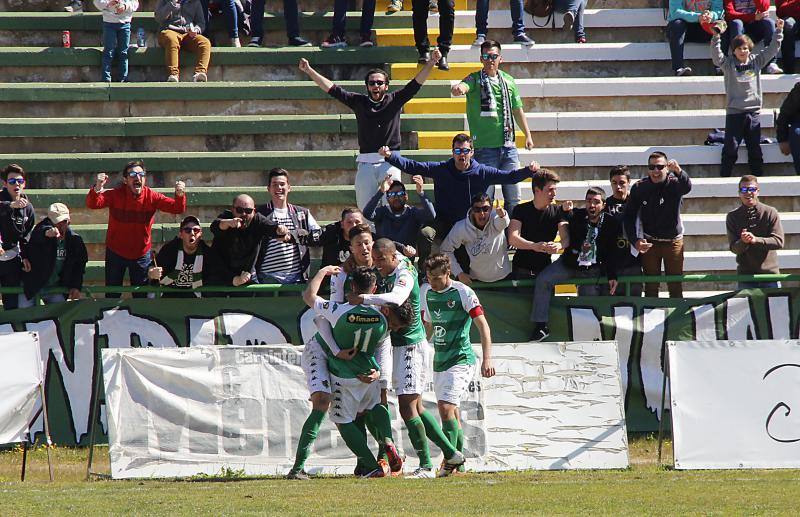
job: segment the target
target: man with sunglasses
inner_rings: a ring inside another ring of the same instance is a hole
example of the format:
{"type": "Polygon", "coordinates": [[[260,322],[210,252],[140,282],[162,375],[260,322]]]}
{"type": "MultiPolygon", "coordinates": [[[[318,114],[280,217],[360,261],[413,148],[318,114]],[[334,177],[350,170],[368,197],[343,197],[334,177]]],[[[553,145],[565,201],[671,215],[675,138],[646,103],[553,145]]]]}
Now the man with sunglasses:
{"type": "MultiPolygon", "coordinates": [[[[746,175],[741,177],[738,188],[741,205],[736,209],[728,213],[726,219],[726,227],[730,250],[736,255],[737,267],[737,274],[743,275],[760,274],[780,274],[778,263],[777,250],[782,249],[784,245],[784,235],[778,211],[774,208],[758,201],[759,188],[756,176],[746,175]]],[[[763,288],[780,288],[779,282],[757,282],[739,281],[738,289],[763,288]]]]}
{"type": "Polygon", "coordinates": [[[220,269],[219,259],[215,250],[202,239],[203,230],[197,217],[191,215],[184,218],[181,223],[178,236],[169,242],[163,245],[156,256],[156,264],[148,269],[148,276],[151,280],[159,281],[161,285],[189,292],[163,292],[162,296],[166,298],[182,298],[201,297],[201,293],[190,291],[209,284],[209,278],[220,269]]]}
{"type": "Polygon", "coordinates": [[[381,147],[387,146],[393,151],[399,151],[401,143],[400,118],[403,105],[416,95],[429,76],[433,67],[441,57],[441,53],[435,48],[426,63],[413,79],[398,91],[389,92],[389,80],[388,73],[380,69],[369,70],[365,77],[367,95],[345,90],[313,69],[306,59],[300,59],[299,69],[308,76],[324,91],[350,108],[356,116],[359,151],[355,181],[356,200],[358,208],[363,210],[376,188],[387,174],[392,174],[393,179],[400,180],[400,172],[386,162],[378,152],[381,147]]]}
{"type": "Polygon", "coordinates": [[[254,279],[256,262],[263,239],[268,238],[286,236],[289,230],[285,227],[273,224],[263,215],[256,212],[254,201],[249,195],[241,194],[234,199],[232,208],[221,213],[211,224],[211,230],[214,237],[214,243],[213,248],[217,250],[222,263],[220,274],[220,280],[223,285],[239,286],[249,284],[254,279]]]}
{"type": "Polygon", "coordinates": [[[432,202],[426,195],[423,188],[423,177],[417,175],[412,177],[415,187],[423,208],[419,208],[408,204],[408,196],[405,185],[401,181],[393,180],[391,176],[387,175],[375,194],[370,200],[365,208],[365,214],[374,222],[377,238],[389,238],[396,243],[400,243],[405,247],[400,252],[414,256],[408,251],[416,251],[420,265],[430,255],[431,247],[435,234],[434,229],[429,226],[434,220],[436,213],[432,202]],[[378,206],[385,195],[389,206],[378,206]]]}
{"type": "Polygon", "coordinates": [[[449,257],[451,273],[462,283],[469,286],[474,279],[483,282],[493,282],[505,279],[511,272],[511,266],[508,256],[508,247],[505,231],[510,221],[507,211],[499,207],[493,213],[491,197],[484,192],[474,196],[466,218],[458,221],[442,242],[440,251],[449,257]],[[454,252],[463,245],[469,257],[469,268],[466,272],[457,261],[454,252]]]}
{"type": "MultiPolygon", "coordinates": [[[[648,176],[635,183],[631,189],[624,215],[625,234],[632,239],[636,236],[643,235],[634,241],[634,247],[641,256],[642,269],[645,275],[661,275],[661,264],[663,260],[665,275],[682,275],[684,250],[683,235],[683,225],[680,214],[683,197],[691,191],[692,185],[689,177],[675,159],[669,160],[664,152],[656,151],[648,157],[648,176]],[[641,225],[641,234],[637,229],[637,224],[641,225]]],[[[682,282],[669,282],[668,287],[670,298],[682,298],[682,282]]],[[[659,283],[646,283],[645,288],[645,297],[658,297],[659,283]]]]}
{"type": "Polygon", "coordinates": [[[402,157],[387,147],[381,148],[380,152],[386,159],[388,163],[409,174],[433,178],[436,216],[434,223],[437,238],[440,242],[450,231],[457,221],[461,220],[470,208],[473,196],[482,192],[486,192],[489,186],[497,184],[514,184],[532,176],[540,167],[534,160],[529,166],[511,171],[502,170],[482,164],[472,158],[473,153],[472,138],[462,133],[454,137],[452,145],[452,159],[440,162],[419,162],[402,157]]]}
{"type": "MultiPolygon", "coordinates": [[[[469,75],[450,90],[455,97],[466,95],[466,114],[474,146],[475,159],[481,163],[498,169],[511,171],[519,168],[519,157],[515,141],[516,125],[524,132],[526,149],[531,150],[534,146],[521,98],[513,77],[499,69],[502,60],[500,43],[492,40],[482,42],[480,49],[482,69],[469,75]]],[[[522,197],[518,184],[507,184],[502,186],[506,210],[511,213],[522,197]]],[[[490,186],[487,194],[494,199],[494,186],[490,186]]]]}
{"type": "MultiPolygon", "coordinates": [[[[26,257],[26,247],[35,223],[35,215],[33,206],[24,193],[25,185],[24,169],[16,164],[10,164],[3,170],[4,187],[0,193],[0,241],[2,245],[0,249],[0,287],[17,287],[21,284],[22,272],[30,272],[30,263],[26,257]]],[[[3,308],[7,310],[18,308],[19,294],[2,293],[3,308]]]]}
{"type": "MultiPolygon", "coordinates": [[[[182,214],[186,209],[185,183],[177,180],[174,189],[175,197],[171,198],[155,191],[146,186],[147,174],[142,161],[130,161],[122,170],[123,184],[108,190],[104,188],[108,181],[108,176],[104,173],[99,173],[96,178],[96,183],[89,191],[86,198],[86,207],[92,209],[109,208],[107,236],[106,237],[105,280],[107,286],[122,286],[125,271],[128,270],[131,286],[146,285],[148,281],[147,271],[151,263],[151,251],[152,245],[151,232],[156,210],[172,214],[182,214]]],[[[107,297],[114,298],[120,295],[108,292],[107,297]]]]}

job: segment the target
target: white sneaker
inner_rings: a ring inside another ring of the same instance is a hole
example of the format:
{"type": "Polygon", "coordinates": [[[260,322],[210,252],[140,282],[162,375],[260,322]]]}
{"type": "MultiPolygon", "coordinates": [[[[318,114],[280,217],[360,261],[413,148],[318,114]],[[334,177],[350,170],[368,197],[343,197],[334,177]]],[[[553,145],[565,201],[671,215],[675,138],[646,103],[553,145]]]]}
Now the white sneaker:
{"type": "Polygon", "coordinates": [[[785,72],[775,63],[771,63],[767,65],[765,69],[764,68],[765,73],[770,74],[776,75],[777,74],[782,74],[785,72]]]}
{"type": "Polygon", "coordinates": [[[231,46],[233,47],[240,48],[241,46],[241,42],[239,38],[238,37],[236,38],[232,38],[231,41],[231,46]]]}
{"type": "Polygon", "coordinates": [[[442,467],[439,471],[437,477],[446,477],[450,475],[453,471],[465,462],[465,458],[462,452],[456,450],[455,453],[451,458],[444,460],[442,467]]]}
{"type": "Polygon", "coordinates": [[[167,82],[172,82],[176,83],[179,82],[179,76],[177,75],[169,75],[167,79],[167,82]]]}
{"type": "Polygon", "coordinates": [[[691,67],[681,67],[675,71],[675,75],[678,76],[690,76],[694,73],[691,67]]]}
{"type": "Polygon", "coordinates": [[[193,79],[194,82],[207,82],[207,74],[202,72],[199,72],[194,74],[193,79]]]}
{"type": "Polygon", "coordinates": [[[428,467],[418,467],[414,472],[409,475],[405,476],[404,475],[405,479],[434,479],[436,476],[432,468],[428,467]]]}

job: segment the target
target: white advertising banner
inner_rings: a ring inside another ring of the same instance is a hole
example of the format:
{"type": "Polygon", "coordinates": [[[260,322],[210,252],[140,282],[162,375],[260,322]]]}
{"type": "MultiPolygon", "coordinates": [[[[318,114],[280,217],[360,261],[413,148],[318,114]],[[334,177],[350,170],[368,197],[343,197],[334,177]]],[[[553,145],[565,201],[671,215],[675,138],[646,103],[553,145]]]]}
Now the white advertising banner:
{"type": "Polygon", "coordinates": [[[26,440],[29,427],[41,397],[40,385],[44,382],[38,335],[34,332],[17,332],[0,335],[0,355],[3,359],[0,363],[0,431],[0,444],[18,443],[26,440]]]}
{"type": "Polygon", "coordinates": [[[800,340],[751,340],[747,341],[671,341],[667,343],[668,353],[674,444],[674,464],[677,469],[767,468],[800,468],[800,416],[794,409],[800,406],[800,340]]]}
{"type": "MultiPolygon", "coordinates": [[[[169,349],[103,349],[103,363],[112,476],[118,478],[191,476],[197,474],[216,475],[229,468],[253,475],[283,475],[291,468],[301,428],[309,412],[308,394],[300,362],[302,348],[289,345],[263,346],[199,346],[169,349]]],[[[485,380],[476,375],[461,406],[468,469],[483,471],[518,469],[623,468],[628,466],[624,416],[615,342],[559,344],[499,344],[494,346],[495,378],[485,380]]],[[[311,473],[350,474],[356,462],[331,423],[326,419],[305,469],[311,473]]],[[[394,400],[390,400],[395,441],[408,456],[407,469],[416,468],[415,453],[400,421],[394,400]]],[[[424,395],[427,410],[437,414],[435,398],[430,391],[424,395]]],[[[440,452],[431,444],[433,454],[440,452]]]]}

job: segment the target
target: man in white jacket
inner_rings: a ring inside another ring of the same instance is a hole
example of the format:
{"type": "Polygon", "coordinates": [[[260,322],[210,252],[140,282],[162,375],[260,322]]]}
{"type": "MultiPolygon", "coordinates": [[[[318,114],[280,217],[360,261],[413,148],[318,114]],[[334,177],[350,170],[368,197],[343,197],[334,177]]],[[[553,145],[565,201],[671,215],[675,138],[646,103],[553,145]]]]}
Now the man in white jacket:
{"type": "Polygon", "coordinates": [[[500,207],[493,213],[491,199],[485,192],[472,197],[471,206],[466,218],[457,222],[443,241],[440,250],[450,258],[452,274],[461,282],[469,286],[473,280],[492,282],[504,279],[512,272],[508,256],[505,230],[511,222],[506,211],[500,207]],[[469,271],[464,271],[455,258],[454,251],[462,245],[466,248],[470,260],[469,271]]]}

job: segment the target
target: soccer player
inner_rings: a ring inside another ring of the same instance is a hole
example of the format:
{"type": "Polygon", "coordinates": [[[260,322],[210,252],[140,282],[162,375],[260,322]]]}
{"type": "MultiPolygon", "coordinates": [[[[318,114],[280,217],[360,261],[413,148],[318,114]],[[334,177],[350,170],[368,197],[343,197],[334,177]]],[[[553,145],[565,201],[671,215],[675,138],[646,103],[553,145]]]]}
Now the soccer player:
{"type": "Polygon", "coordinates": [[[410,301],[414,312],[413,322],[402,331],[392,331],[391,338],[393,356],[392,383],[398,397],[400,414],[407,427],[411,441],[420,461],[419,468],[407,478],[435,478],[435,474],[431,460],[427,438],[431,439],[444,453],[446,466],[454,468],[464,463],[464,457],[447,438],[437,420],[424,409],[421,396],[425,382],[424,361],[424,348],[427,344],[424,329],[420,317],[420,294],[417,273],[408,262],[399,258],[393,242],[384,238],[376,240],[372,249],[373,262],[381,275],[384,293],[361,295],[352,293],[347,296],[350,304],[364,304],[375,305],[398,304],[410,301]]]}
{"type": "MultiPolygon", "coordinates": [[[[443,254],[437,254],[428,258],[424,264],[429,284],[424,285],[420,294],[422,319],[434,347],[434,387],[444,433],[459,451],[463,451],[463,430],[460,424],[459,404],[473,377],[476,360],[470,338],[470,328],[473,320],[479,330],[483,353],[481,373],[484,378],[492,377],[495,373],[491,357],[491,338],[490,329],[479,300],[471,288],[450,278],[451,270],[449,258],[443,254]]],[[[445,476],[453,470],[452,465],[445,463],[440,470],[440,476],[445,476]]]]}
{"type": "MultiPolygon", "coordinates": [[[[391,440],[391,423],[386,412],[373,409],[380,404],[380,392],[378,382],[379,368],[374,356],[374,349],[391,327],[398,330],[409,324],[413,313],[409,305],[374,308],[327,301],[317,295],[324,277],[340,272],[340,267],[328,266],[316,273],[303,294],[304,301],[316,314],[325,318],[332,326],[332,338],[326,340],[319,331],[308,343],[302,361],[312,395],[313,410],[303,429],[298,449],[298,462],[304,463],[317,432],[325,411],[320,411],[318,401],[326,397],[318,393],[327,393],[329,400],[333,385],[334,410],[330,418],[337,426],[346,444],[368,471],[365,477],[385,477],[390,471],[389,465],[384,459],[376,460],[367,446],[366,435],[360,431],[354,422],[359,413],[367,413],[379,433],[379,441],[384,443],[392,461],[401,461],[391,440]],[[326,366],[329,382],[325,382],[323,362],[326,366]]],[[[369,268],[357,268],[352,275],[352,289],[359,294],[367,294],[376,291],[377,275],[369,268]]],[[[287,477],[297,479],[307,479],[307,475],[296,464],[287,477]]]]}

